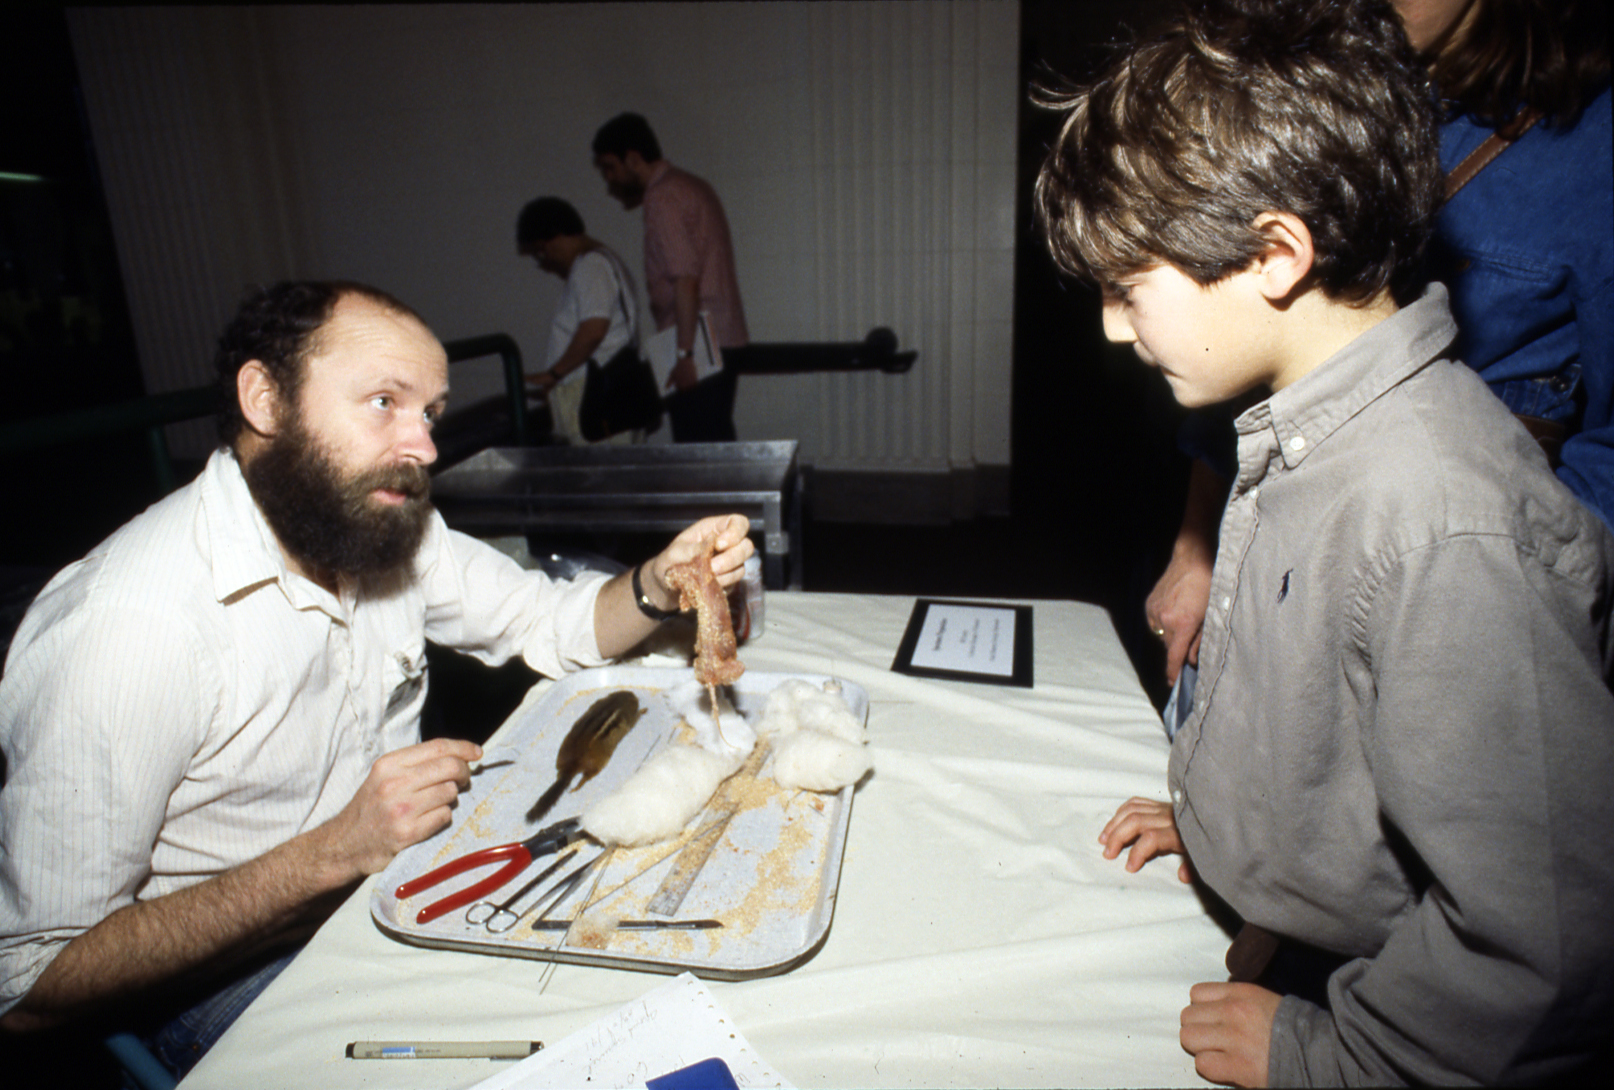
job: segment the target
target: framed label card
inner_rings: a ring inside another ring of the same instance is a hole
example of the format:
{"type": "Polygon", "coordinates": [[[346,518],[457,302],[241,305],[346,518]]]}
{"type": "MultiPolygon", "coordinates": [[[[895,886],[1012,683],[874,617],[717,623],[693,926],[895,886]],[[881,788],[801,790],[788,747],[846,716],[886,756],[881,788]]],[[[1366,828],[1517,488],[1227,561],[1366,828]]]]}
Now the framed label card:
{"type": "Polygon", "coordinates": [[[917,676],[1029,687],[1033,687],[1032,607],[1028,605],[1003,605],[920,599],[915,604],[891,670],[917,676]]]}

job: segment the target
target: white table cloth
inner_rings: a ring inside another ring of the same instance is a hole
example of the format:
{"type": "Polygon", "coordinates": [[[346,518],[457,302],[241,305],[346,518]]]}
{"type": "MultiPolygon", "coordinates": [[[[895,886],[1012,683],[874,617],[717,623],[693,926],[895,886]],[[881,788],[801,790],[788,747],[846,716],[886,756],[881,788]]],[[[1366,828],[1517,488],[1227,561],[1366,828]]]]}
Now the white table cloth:
{"type": "MultiPolygon", "coordinates": [[[[1178,882],[1176,860],[1157,860],[1133,876],[1101,854],[1096,834],[1122,800],[1137,794],[1164,799],[1168,743],[1103,610],[1075,602],[1036,601],[1034,605],[1035,689],[921,679],[889,671],[914,598],[774,592],[766,598],[766,631],[741,648],[741,659],[758,670],[829,674],[866,688],[875,772],[857,791],[833,924],[825,945],[806,963],[781,976],[708,985],[761,1057],[798,1086],[1204,1086],[1178,1042],[1178,1019],[1191,983],[1225,978],[1222,960],[1228,941],[1191,888],[1178,882]]],[[[343,1055],[353,1040],[527,1039],[557,1041],[664,982],[652,974],[417,948],[383,936],[368,915],[373,879],[362,885],[184,1082],[184,1090],[255,1087],[467,1087],[497,1071],[485,1060],[355,1061],[343,1055]]]]}

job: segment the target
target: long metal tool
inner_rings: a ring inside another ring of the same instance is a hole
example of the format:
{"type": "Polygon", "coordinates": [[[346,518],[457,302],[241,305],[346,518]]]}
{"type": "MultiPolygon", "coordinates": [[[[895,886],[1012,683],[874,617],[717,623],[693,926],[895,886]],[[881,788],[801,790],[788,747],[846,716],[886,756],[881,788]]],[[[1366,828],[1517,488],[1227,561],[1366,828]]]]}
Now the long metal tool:
{"type": "MultiPolygon", "coordinates": [[[[704,930],[719,929],[724,926],[721,921],[713,919],[678,920],[643,920],[619,920],[613,929],[626,931],[675,930],[704,930]]],[[[567,919],[550,920],[542,919],[533,923],[533,929],[539,931],[555,931],[568,930],[575,921],[567,919]]]]}
{"type": "MultiPolygon", "coordinates": [[[[532,911],[541,905],[545,906],[532,925],[534,930],[547,930],[546,923],[548,917],[562,902],[579,888],[590,872],[602,863],[612,853],[609,849],[570,873],[555,886],[536,901],[522,915],[532,911]]],[[[560,921],[568,926],[573,921],[560,921]]]]}
{"type": "Polygon", "coordinates": [[[743,781],[754,780],[766,757],[769,747],[764,739],[759,738],[745,764],[725,782],[713,806],[707,812],[716,815],[679,853],[671,870],[646,906],[646,911],[651,914],[670,917],[675,915],[738,809],[737,793],[743,781]]]}

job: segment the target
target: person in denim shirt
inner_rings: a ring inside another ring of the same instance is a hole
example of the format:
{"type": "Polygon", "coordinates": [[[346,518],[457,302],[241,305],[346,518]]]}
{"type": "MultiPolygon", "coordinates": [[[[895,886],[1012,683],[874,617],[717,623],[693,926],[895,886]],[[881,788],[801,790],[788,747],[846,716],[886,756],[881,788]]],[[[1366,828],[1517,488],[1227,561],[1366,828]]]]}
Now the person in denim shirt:
{"type": "Polygon", "coordinates": [[[1511,137],[1535,110],[1542,117],[1451,197],[1439,215],[1432,276],[1448,284],[1460,333],[1454,354],[1475,370],[1512,412],[1524,418],[1553,459],[1558,477],[1607,523],[1614,527],[1614,152],[1608,72],[1606,10],[1602,5],[1520,0],[1403,0],[1403,9],[1445,9],[1456,22],[1422,42],[1416,12],[1404,14],[1414,44],[1437,54],[1432,71],[1448,102],[1448,119],[1442,130],[1441,165],[1450,173],[1494,132],[1511,137]],[[1525,52],[1516,43],[1532,38],[1549,43],[1528,60],[1541,76],[1512,71],[1492,58],[1525,52]],[[1492,48],[1497,39],[1510,45],[1507,54],[1492,48]]]}

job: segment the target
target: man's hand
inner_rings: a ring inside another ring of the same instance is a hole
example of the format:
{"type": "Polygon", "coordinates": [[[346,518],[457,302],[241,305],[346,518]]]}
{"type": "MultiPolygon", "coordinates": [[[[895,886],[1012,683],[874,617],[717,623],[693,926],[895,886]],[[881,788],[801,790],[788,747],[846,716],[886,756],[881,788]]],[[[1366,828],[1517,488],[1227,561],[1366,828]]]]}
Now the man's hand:
{"type": "MultiPolygon", "coordinates": [[[[1130,872],[1136,872],[1150,859],[1163,854],[1185,854],[1171,806],[1167,803],[1141,798],[1133,798],[1124,803],[1099,834],[1099,841],[1104,847],[1104,858],[1115,859],[1122,849],[1132,845],[1124,867],[1130,872]]],[[[1192,881],[1192,869],[1185,860],[1179,867],[1178,876],[1184,884],[1192,881]]]]}
{"type": "MultiPolygon", "coordinates": [[[[676,344],[681,349],[691,349],[695,342],[699,317],[699,282],[696,276],[679,276],[674,281],[674,326],[676,330],[676,344]]],[[[669,385],[681,392],[696,386],[699,377],[692,356],[678,360],[669,376],[669,385]]]]}
{"type": "Polygon", "coordinates": [[[1182,1011],[1180,1039],[1183,1049],[1195,1057],[1196,1072],[1209,1081],[1243,1087],[1266,1087],[1271,1030],[1282,996],[1253,984],[1209,982],[1194,985],[1190,991],[1190,1005],[1182,1011]]]}
{"type": "Polygon", "coordinates": [[[1209,599],[1213,562],[1207,543],[1195,542],[1184,544],[1179,537],[1179,543],[1166,570],[1146,600],[1145,612],[1151,631],[1164,642],[1166,650],[1165,672],[1168,682],[1174,684],[1185,662],[1197,666],[1204,621],[1209,599]]]}
{"type": "MultiPolygon", "coordinates": [[[[743,578],[745,562],[756,550],[749,538],[750,520],[744,515],[732,514],[703,518],[685,529],[661,552],[639,567],[641,587],[652,605],[664,610],[677,610],[681,595],[666,584],[667,569],[713,550],[710,564],[720,586],[731,588],[743,578]]],[[[655,623],[643,615],[634,601],[630,571],[617,576],[601,590],[595,605],[595,641],[601,655],[610,659],[630,650],[654,630],[655,623]]]]}
{"type": "Polygon", "coordinates": [[[382,871],[397,853],[449,825],[453,801],[470,786],[470,762],[480,759],[482,747],[463,739],[439,738],[391,752],[377,759],[352,801],[324,827],[330,834],[330,846],[339,854],[340,864],[351,867],[357,877],[382,871]]]}
{"type": "Polygon", "coordinates": [[[698,377],[694,361],[692,356],[686,356],[676,362],[669,375],[667,386],[675,391],[683,391],[698,385],[698,377]]]}
{"type": "Polygon", "coordinates": [[[1228,492],[1228,484],[1204,463],[1196,460],[1191,469],[1184,513],[1168,567],[1146,600],[1145,613],[1151,631],[1166,644],[1166,680],[1174,685],[1185,661],[1197,666],[1204,619],[1208,605],[1218,529],[1228,492]]]}
{"type": "Polygon", "coordinates": [[[646,576],[653,576],[658,585],[665,586],[663,578],[667,569],[703,554],[709,542],[713,548],[711,567],[720,584],[727,589],[742,580],[745,561],[755,553],[755,545],[749,540],[750,522],[745,515],[731,514],[701,519],[678,534],[666,548],[646,565],[646,576]]]}
{"type": "Polygon", "coordinates": [[[610,321],[608,317],[594,317],[580,322],[564,352],[545,371],[525,376],[526,383],[536,392],[546,396],[579,368],[585,366],[603,341],[609,329],[610,321]]]}
{"type": "Polygon", "coordinates": [[[206,965],[217,971],[272,940],[307,928],[320,903],[361,877],[382,870],[397,852],[448,825],[451,803],[470,783],[469,762],[481,758],[481,746],[464,740],[436,739],[381,756],[349,804],[329,821],[237,867],[174,893],[125,905],[65,944],[19,1005],[0,1020],[7,1030],[40,1030],[82,1016],[110,1000],[129,997],[206,965]]]}

